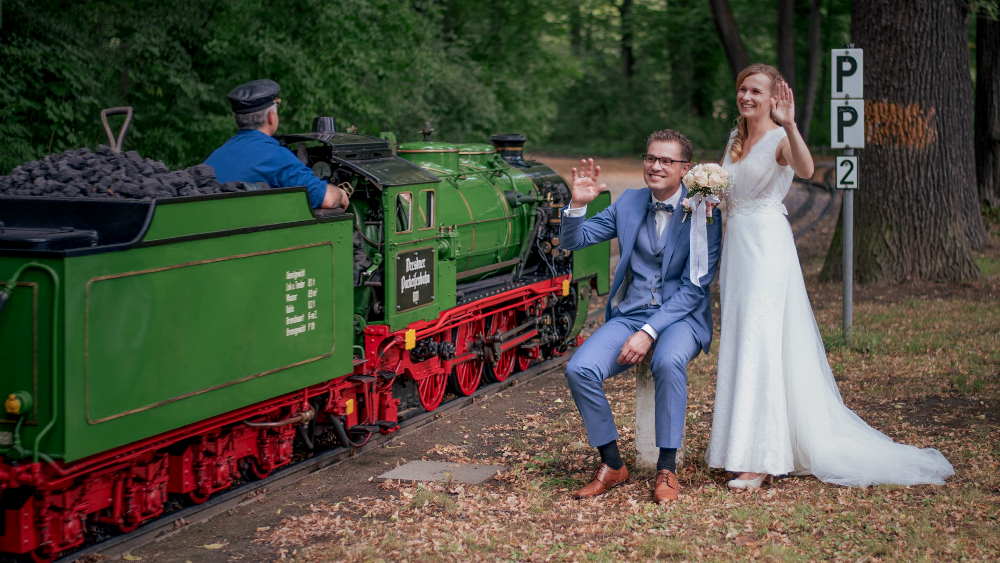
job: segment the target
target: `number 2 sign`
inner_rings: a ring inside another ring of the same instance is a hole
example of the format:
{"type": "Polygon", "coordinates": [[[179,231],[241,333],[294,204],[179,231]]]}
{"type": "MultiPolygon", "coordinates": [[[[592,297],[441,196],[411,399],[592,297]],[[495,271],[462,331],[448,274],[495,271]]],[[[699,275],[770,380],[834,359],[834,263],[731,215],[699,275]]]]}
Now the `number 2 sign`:
{"type": "Polygon", "coordinates": [[[836,189],[858,189],[858,157],[854,156],[838,156],[836,159],[836,189]]]}

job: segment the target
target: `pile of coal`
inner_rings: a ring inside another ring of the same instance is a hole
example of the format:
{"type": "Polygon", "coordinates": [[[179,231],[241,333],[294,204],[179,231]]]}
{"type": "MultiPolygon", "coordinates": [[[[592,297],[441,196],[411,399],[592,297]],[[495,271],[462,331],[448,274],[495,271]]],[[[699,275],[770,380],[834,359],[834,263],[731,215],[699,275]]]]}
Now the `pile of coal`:
{"type": "Polygon", "coordinates": [[[15,167],[8,176],[0,176],[0,195],[17,196],[114,198],[141,199],[158,199],[242,191],[246,188],[241,182],[218,183],[213,168],[203,164],[181,170],[172,171],[162,162],[145,158],[134,151],[115,153],[102,144],[95,150],[83,148],[52,155],[15,167]]]}

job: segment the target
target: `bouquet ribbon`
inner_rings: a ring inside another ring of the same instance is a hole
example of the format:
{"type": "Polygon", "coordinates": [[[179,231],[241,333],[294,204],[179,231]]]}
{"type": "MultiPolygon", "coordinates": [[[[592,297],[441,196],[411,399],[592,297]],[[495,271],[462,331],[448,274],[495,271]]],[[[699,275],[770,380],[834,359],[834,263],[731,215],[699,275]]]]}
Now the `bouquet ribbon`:
{"type": "Polygon", "coordinates": [[[709,265],[707,235],[707,222],[706,211],[708,203],[719,204],[719,198],[709,195],[697,194],[689,197],[692,221],[689,237],[690,244],[689,269],[689,278],[695,286],[701,287],[700,278],[709,272],[709,265]]]}

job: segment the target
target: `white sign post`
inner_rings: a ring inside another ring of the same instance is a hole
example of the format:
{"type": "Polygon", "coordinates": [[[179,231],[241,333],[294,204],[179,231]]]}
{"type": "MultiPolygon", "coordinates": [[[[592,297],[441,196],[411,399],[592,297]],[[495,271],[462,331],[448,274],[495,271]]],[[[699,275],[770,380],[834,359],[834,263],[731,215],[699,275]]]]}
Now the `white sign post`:
{"type": "Polygon", "coordinates": [[[832,49],[831,54],[831,148],[845,148],[844,156],[836,158],[837,189],[845,190],[843,196],[842,224],[843,238],[843,332],[845,340],[850,340],[853,317],[853,195],[858,186],[858,158],[853,151],[864,147],[863,50],[849,47],[845,49],[832,49]]]}

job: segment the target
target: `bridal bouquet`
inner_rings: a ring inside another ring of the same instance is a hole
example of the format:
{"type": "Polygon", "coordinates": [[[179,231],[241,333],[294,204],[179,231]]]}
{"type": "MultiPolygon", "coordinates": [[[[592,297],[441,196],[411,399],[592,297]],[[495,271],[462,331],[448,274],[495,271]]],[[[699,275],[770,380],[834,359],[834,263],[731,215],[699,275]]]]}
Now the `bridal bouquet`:
{"type": "MultiPolygon", "coordinates": [[[[691,214],[693,210],[700,209],[702,205],[707,203],[718,204],[727,191],[730,185],[729,173],[722,167],[715,163],[703,163],[695,166],[683,177],[683,181],[688,189],[688,197],[681,202],[685,210],[685,219],[691,214]]],[[[707,223],[713,223],[713,217],[707,216],[707,223]]]]}

